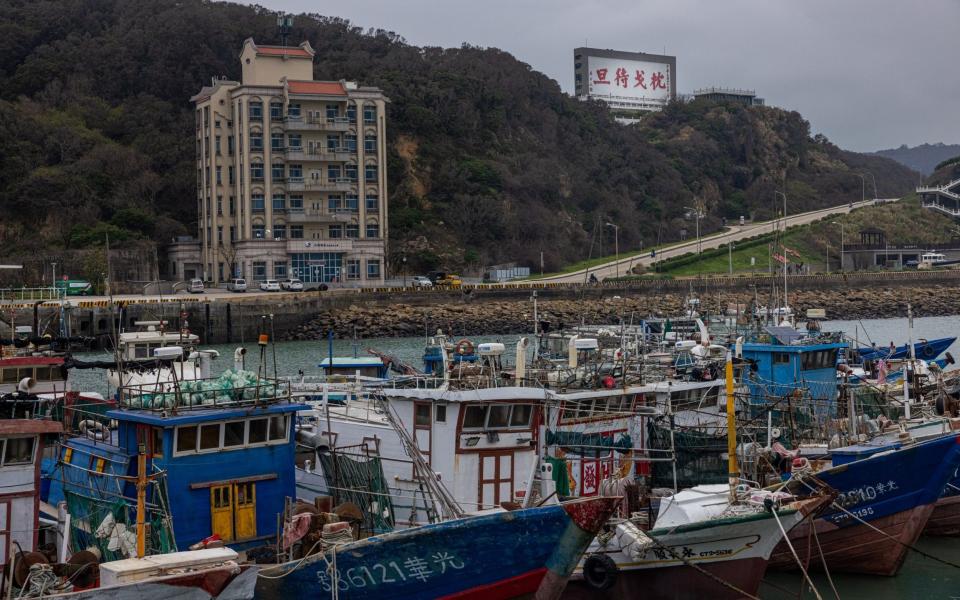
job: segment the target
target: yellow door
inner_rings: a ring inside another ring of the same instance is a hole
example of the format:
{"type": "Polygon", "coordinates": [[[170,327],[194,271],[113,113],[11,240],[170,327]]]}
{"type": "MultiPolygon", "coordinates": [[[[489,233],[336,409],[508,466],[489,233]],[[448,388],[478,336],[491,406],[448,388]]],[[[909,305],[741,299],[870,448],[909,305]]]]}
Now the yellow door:
{"type": "Polygon", "coordinates": [[[255,484],[252,482],[234,484],[235,510],[235,527],[237,539],[247,539],[256,537],[256,509],[255,484]]]}
{"type": "Polygon", "coordinates": [[[232,495],[232,485],[223,485],[221,486],[215,486],[210,488],[211,498],[211,526],[213,534],[217,534],[225,541],[232,541],[234,538],[234,517],[233,505],[231,501],[232,495]]]}

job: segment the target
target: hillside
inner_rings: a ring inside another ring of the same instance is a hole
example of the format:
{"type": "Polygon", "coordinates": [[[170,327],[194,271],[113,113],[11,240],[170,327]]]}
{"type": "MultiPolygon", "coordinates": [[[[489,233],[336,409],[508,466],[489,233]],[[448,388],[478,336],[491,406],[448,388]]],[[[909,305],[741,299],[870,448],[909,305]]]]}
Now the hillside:
{"type": "MultiPolygon", "coordinates": [[[[537,264],[542,250],[547,271],[610,250],[614,239],[605,221],[620,224],[620,250],[679,239],[681,229],[690,228],[683,206],[704,206],[703,231],[719,228],[723,217],[769,217],[776,208],[774,190],[786,185],[791,213],[861,198],[859,171],[874,173],[880,196],[897,196],[913,187],[917,174],[886,158],[844,152],[821,136],[811,137],[809,124],[797,113],[771,108],[678,103],[635,127],[616,125],[601,105],[580,102],[561,92],[559,84],[503,51],[466,46],[452,49],[415,47],[392,32],[362,30],[334,17],[296,16],[291,41],[309,40],[317,52],[316,78],[354,80],[381,87],[391,100],[388,117],[391,259],[407,255],[411,270],[437,266],[460,269],[507,261],[537,264]]],[[[214,75],[239,78],[237,54],[245,37],[276,44],[275,16],[261,7],[190,0],[8,0],[0,23],[0,253],[37,253],[43,248],[75,249],[100,244],[108,231],[112,241],[152,239],[162,242],[197,230],[191,96],[214,75]]]]}
{"type": "Polygon", "coordinates": [[[878,151],[874,154],[894,160],[924,175],[930,175],[941,161],[960,156],[960,144],[950,144],[937,143],[933,144],[924,144],[913,147],[902,145],[897,148],[878,151]]]}

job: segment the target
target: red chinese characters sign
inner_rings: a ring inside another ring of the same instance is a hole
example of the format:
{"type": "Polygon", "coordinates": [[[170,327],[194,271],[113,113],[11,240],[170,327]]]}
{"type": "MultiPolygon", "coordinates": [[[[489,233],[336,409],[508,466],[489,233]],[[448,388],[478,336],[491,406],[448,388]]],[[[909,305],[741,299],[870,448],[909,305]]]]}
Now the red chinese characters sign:
{"type": "Polygon", "coordinates": [[[621,96],[667,100],[670,95],[670,66],[666,64],[593,57],[589,57],[589,80],[591,93],[597,95],[621,96]]]}

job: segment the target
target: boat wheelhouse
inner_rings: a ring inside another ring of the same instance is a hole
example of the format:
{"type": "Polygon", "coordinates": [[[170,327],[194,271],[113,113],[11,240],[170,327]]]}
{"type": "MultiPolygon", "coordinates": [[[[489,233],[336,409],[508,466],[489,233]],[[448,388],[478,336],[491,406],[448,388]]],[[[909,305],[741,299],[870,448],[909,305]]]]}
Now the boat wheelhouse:
{"type": "MultiPolygon", "coordinates": [[[[159,393],[126,387],[118,390],[119,408],[106,412],[106,419],[116,423],[116,430],[108,430],[104,420],[88,428],[87,434],[67,440],[61,453],[63,492],[65,497],[89,496],[91,490],[103,491],[101,501],[134,503],[135,491],[132,482],[119,480],[106,487],[100,475],[135,476],[139,472],[138,459],[141,452],[147,456],[143,464],[150,474],[162,471],[165,475],[164,491],[176,545],[185,547],[215,535],[231,546],[243,548],[274,540],[277,533],[277,515],[283,511],[286,498],[295,496],[293,430],[296,411],[308,408],[281,394],[277,381],[256,378],[253,374],[226,374],[215,380],[184,382],[180,388],[159,393]],[[240,375],[249,375],[245,384],[236,384],[240,375]]],[[[147,500],[156,506],[162,498],[153,488],[147,500]]]]}

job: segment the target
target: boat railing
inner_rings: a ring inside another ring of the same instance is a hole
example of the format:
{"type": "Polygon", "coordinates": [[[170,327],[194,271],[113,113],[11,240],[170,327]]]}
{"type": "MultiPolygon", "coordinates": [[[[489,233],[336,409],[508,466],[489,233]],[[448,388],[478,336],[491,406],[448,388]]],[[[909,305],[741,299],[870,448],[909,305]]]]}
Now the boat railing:
{"type": "Polygon", "coordinates": [[[162,381],[124,385],[119,388],[117,393],[119,409],[140,410],[162,413],[167,411],[220,409],[287,402],[291,402],[291,391],[289,385],[280,379],[260,378],[254,383],[239,385],[230,384],[222,378],[179,381],[162,381]]]}

